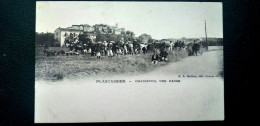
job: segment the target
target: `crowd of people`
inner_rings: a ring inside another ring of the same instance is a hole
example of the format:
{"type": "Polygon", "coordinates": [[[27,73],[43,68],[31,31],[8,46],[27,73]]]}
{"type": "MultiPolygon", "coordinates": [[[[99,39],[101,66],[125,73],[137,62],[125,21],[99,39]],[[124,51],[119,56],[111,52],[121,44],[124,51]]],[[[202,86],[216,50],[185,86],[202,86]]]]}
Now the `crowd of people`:
{"type": "MultiPolygon", "coordinates": [[[[166,45],[166,43],[152,43],[146,44],[138,43],[136,40],[130,41],[130,39],[127,41],[121,40],[116,42],[114,41],[93,42],[93,40],[89,39],[90,40],[84,42],[80,41],[77,40],[79,39],[74,39],[71,43],[68,38],[65,40],[65,44],[69,49],[70,51],[65,53],[64,51],[57,52],[58,56],[59,54],[63,54],[70,55],[75,54],[79,55],[81,53],[82,55],[86,55],[95,56],[99,59],[103,56],[107,56],[111,58],[114,56],[121,55],[130,55],[143,54],[145,55],[149,50],[149,52],[153,52],[152,58],[151,59],[152,63],[156,64],[160,61],[164,61],[167,62],[168,60],[167,55],[168,57],[168,53],[167,51],[173,51],[171,50],[181,51],[179,50],[184,49],[189,53],[191,53],[197,55],[197,52],[202,42],[200,44],[195,41],[194,42],[191,46],[189,44],[185,45],[183,41],[179,41],[177,40],[174,44],[171,40],[170,44],[166,45]],[[166,51],[166,46],[168,48],[166,51]]],[[[56,51],[50,51],[49,54],[51,55],[55,55],[56,51]]],[[[47,53],[48,56],[48,52],[43,52],[47,53]]]]}
{"type": "Polygon", "coordinates": [[[146,54],[145,53],[147,52],[147,48],[145,45],[134,43],[136,42],[131,42],[129,41],[125,43],[123,42],[117,42],[117,43],[112,41],[108,42],[104,41],[105,42],[91,43],[80,43],[80,42],[73,44],[71,44],[68,46],[70,50],[70,52],[78,52],[78,51],[84,55],[90,54],[92,56],[96,55],[101,56],[107,56],[111,57],[115,55],[132,55],[142,53],[146,54]]]}
{"type": "Polygon", "coordinates": [[[70,51],[70,53],[79,51],[82,52],[83,55],[87,55],[96,56],[99,60],[101,57],[102,56],[107,56],[111,58],[114,56],[121,55],[129,55],[144,54],[144,55],[149,51],[154,53],[152,57],[152,63],[156,64],[161,61],[163,61],[167,62],[169,60],[167,59],[168,53],[165,47],[163,49],[162,45],[161,48],[155,47],[157,46],[152,46],[148,47],[148,45],[142,44],[136,44],[138,43],[128,41],[127,43],[119,42],[120,43],[110,42],[103,41],[105,42],[100,42],[96,44],[90,43],[80,45],[82,44],[69,45],[70,51]]]}

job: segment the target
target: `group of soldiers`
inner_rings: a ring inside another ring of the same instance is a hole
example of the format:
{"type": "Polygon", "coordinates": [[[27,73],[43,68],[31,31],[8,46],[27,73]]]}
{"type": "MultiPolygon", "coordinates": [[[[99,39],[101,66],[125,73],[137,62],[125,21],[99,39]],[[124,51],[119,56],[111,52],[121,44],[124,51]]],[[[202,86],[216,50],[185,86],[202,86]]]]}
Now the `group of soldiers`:
{"type": "Polygon", "coordinates": [[[185,46],[187,52],[189,56],[195,55],[196,57],[198,54],[199,52],[201,56],[203,52],[204,51],[208,51],[208,46],[207,42],[201,41],[195,41],[195,39],[193,43],[190,43],[185,46]]]}
{"type": "Polygon", "coordinates": [[[71,44],[69,45],[70,51],[71,52],[75,51],[75,52],[79,51],[84,55],[90,54],[92,56],[96,56],[99,60],[101,56],[105,56],[112,57],[116,55],[126,55],[145,54],[148,52],[146,51],[150,51],[154,52],[154,55],[152,57],[152,63],[156,64],[161,61],[163,61],[167,62],[169,60],[167,59],[168,53],[165,47],[163,46],[150,46],[149,50],[147,49],[147,45],[138,43],[135,41],[133,42],[129,41],[125,43],[123,42],[118,42],[116,43],[112,41],[108,42],[104,41],[105,42],[99,42],[95,44],[93,43],[79,43],[71,44]]]}
{"type": "MultiPolygon", "coordinates": [[[[105,56],[112,57],[116,55],[130,55],[141,54],[141,53],[145,54],[149,51],[154,52],[153,56],[152,57],[152,63],[157,64],[157,62],[162,61],[168,61],[167,56],[168,56],[168,52],[166,50],[167,46],[169,51],[175,50],[176,51],[181,51],[179,50],[184,49],[187,51],[188,55],[196,55],[200,51],[201,47],[207,47],[207,45],[201,41],[200,42],[194,41],[194,43],[192,43],[185,45],[184,41],[178,41],[178,40],[174,43],[171,41],[169,45],[165,44],[167,43],[157,43],[143,44],[139,43],[136,41],[132,41],[128,40],[128,41],[121,40],[116,42],[114,41],[93,42],[93,40],[89,39],[90,40],[84,42],[80,41],[78,41],[78,37],[74,34],[70,34],[68,38],[65,39],[65,46],[69,47],[70,52],[65,54],[73,53],[87,55],[95,56],[98,58],[102,57],[100,56],[105,56]]],[[[53,51],[49,54],[54,55],[55,51],[53,51]]],[[[61,51],[60,54],[64,54],[64,51],[61,51]]]]}
{"type": "Polygon", "coordinates": [[[89,42],[87,43],[79,42],[72,44],[68,45],[70,52],[78,52],[78,51],[84,55],[91,54],[89,55],[94,56],[95,55],[99,57],[102,56],[107,56],[111,57],[115,55],[132,55],[136,54],[143,53],[145,54],[147,51],[147,47],[138,43],[129,41],[125,43],[123,42],[117,42],[117,43],[113,41],[108,42],[104,41],[105,42],[99,42],[95,43],[89,42]]]}
{"type": "Polygon", "coordinates": [[[167,57],[168,55],[168,51],[167,53],[166,49],[164,49],[160,51],[154,51],[154,55],[153,53],[151,60],[152,64],[156,64],[160,61],[168,62],[166,61],[168,61],[167,57]]]}

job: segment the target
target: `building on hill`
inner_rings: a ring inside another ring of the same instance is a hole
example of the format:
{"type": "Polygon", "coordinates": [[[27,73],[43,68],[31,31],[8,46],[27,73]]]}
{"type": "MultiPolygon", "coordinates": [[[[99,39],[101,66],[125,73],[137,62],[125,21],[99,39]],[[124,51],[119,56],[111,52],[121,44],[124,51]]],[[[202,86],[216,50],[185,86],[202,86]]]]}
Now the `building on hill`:
{"type": "Polygon", "coordinates": [[[83,27],[83,32],[93,33],[94,31],[94,27],[91,26],[87,24],[81,24],[83,27]]]}
{"type": "MultiPolygon", "coordinates": [[[[74,37],[76,37],[80,34],[84,33],[88,33],[93,41],[93,43],[96,38],[96,36],[98,33],[105,34],[115,34],[117,35],[122,34],[126,34],[125,28],[118,28],[118,27],[117,23],[116,26],[111,26],[104,24],[96,24],[92,26],[87,24],[82,24],[78,25],[72,25],[71,27],[63,28],[57,28],[54,32],[54,39],[57,40],[58,44],[60,44],[60,48],[61,47],[65,46],[65,42],[64,42],[66,37],[67,37],[71,34],[73,34],[74,37]]],[[[132,31],[131,37],[134,37],[134,33],[132,31]]]]}
{"type": "Polygon", "coordinates": [[[124,33],[125,33],[125,28],[115,28],[115,34],[118,35],[124,33]]]}
{"type": "Polygon", "coordinates": [[[109,28],[109,26],[104,24],[96,24],[92,27],[94,27],[94,31],[97,33],[106,34],[108,34],[109,28]]]}
{"type": "Polygon", "coordinates": [[[91,26],[87,24],[82,24],[78,25],[73,25],[70,27],[64,28],[60,28],[60,27],[55,30],[54,33],[54,39],[58,41],[57,42],[60,44],[60,47],[63,47],[64,45],[65,38],[69,36],[71,33],[76,37],[80,34],[84,33],[88,33],[92,36],[89,36],[94,39],[96,37],[94,33],[94,27],[91,26]]]}
{"type": "Polygon", "coordinates": [[[94,27],[91,26],[87,24],[83,24],[79,25],[73,25],[70,27],[68,27],[68,29],[77,30],[83,30],[83,32],[94,32],[94,27]]]}
{"type": "Polygon", "coordinates": [[[83,30],[83,26],[81,25],[72,25],[73,26],[68,28],[70,29],[77,30],[83,30]]]}

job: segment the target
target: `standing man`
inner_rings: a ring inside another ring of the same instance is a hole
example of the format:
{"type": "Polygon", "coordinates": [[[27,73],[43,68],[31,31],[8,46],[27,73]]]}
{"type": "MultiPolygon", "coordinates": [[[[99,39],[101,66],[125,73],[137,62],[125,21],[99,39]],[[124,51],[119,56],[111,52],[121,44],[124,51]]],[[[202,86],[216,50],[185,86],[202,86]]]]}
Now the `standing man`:
{"type": "Polygon", "coordinates": [[[145,56],[146,52],[146,48],[145,45],[142,49],[142,50],[145,56]]]}
{"type": "Polygon", "coordinates": [[[173,42],[171,40],[170,42],[170,46],[169,50],[172,51],[173,42]]]}
{"type": "Polygon", "coordinates": [[[69,49],[70,47],[70,53],[72,56],[73,45],[71,43],[69,49]]]}
{"type": "Polygon", "coordinates": [[[83,46],[83,54],[86,55],[87,53],[87,44],[84,43],[83,46]]]}
{"type": "Polygon", "coordinates": [[[105,55],[107,55],[107,48],[108,44],[105,40],[103,44],[104,44],[105,55]]]}
{"type": "Polygon", "coordinates": [[[112,57],[113,55],[112,47],[112,43],[110,41],[108,44],[108,57],[112,57]]]}
{"type": "Polygon", "coordinates": [[[100,49],[98,49],[96,55],[98,60],[99,59],[100,59],[101,56],[100,49]]]}
{"type": "Polygon", "coordinates": [[[197,53],[199,49],[199,44],[195,42],[197,41],[194,40],[194,43],[192,47],[192,54],[197,56],[197,53]]]}

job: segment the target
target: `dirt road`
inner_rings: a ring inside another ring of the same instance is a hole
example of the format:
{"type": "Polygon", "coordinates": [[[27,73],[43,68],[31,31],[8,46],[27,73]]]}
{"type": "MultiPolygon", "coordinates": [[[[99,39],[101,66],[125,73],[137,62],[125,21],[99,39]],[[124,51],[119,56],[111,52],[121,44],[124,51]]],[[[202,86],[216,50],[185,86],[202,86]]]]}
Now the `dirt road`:
{"type": "Polygon", "coordinates": [[[75,81],[67,80],[52,83],[43,81],[36,81],[35,90],[35,122],[98,122],[139,121],[169,121],[214,120],[224,120],[224,80],[220,77],[213,77],[219,73],[222,69],[223,63],[223,51],[219,50],[220,51],[212,51],[205,53],[201,56],[194,56],[183,59],[179,62],[173,63],[146,74],[138,76],[124,76],[124,75],[113,77],[103,77],[87,78],[75,81]],[[123,80],[127,83],[97,83],[97,81],[102,82],[106,80],[123,80]],[[153,82],[138,83],[144,80],[148,80],[153,82]],[[180,82],[168,82],[171,80],[180,80],[180,82]],[[181,78],[177,76],[181,74],[181,78]],[[197,77],[201,75],[204,77],[197,77]],[[167,82],[161,82],[162,80],[167,82]]]}
{"type": "Polygon", "coordinates": [[[182,60],[168,65],[163,67],[161,67],[152,72],[151,72],[138,77],[142,78],[151,78],[151,76],[155,76],[159,78],[164,78],[177,77],[177,75],[218,75],[219,73],[223,68],[223,54],[222,50],[218,50],[220,51],[212,51],[202,54],[204,55],[193,56],[183,59],[182,60]]]}

